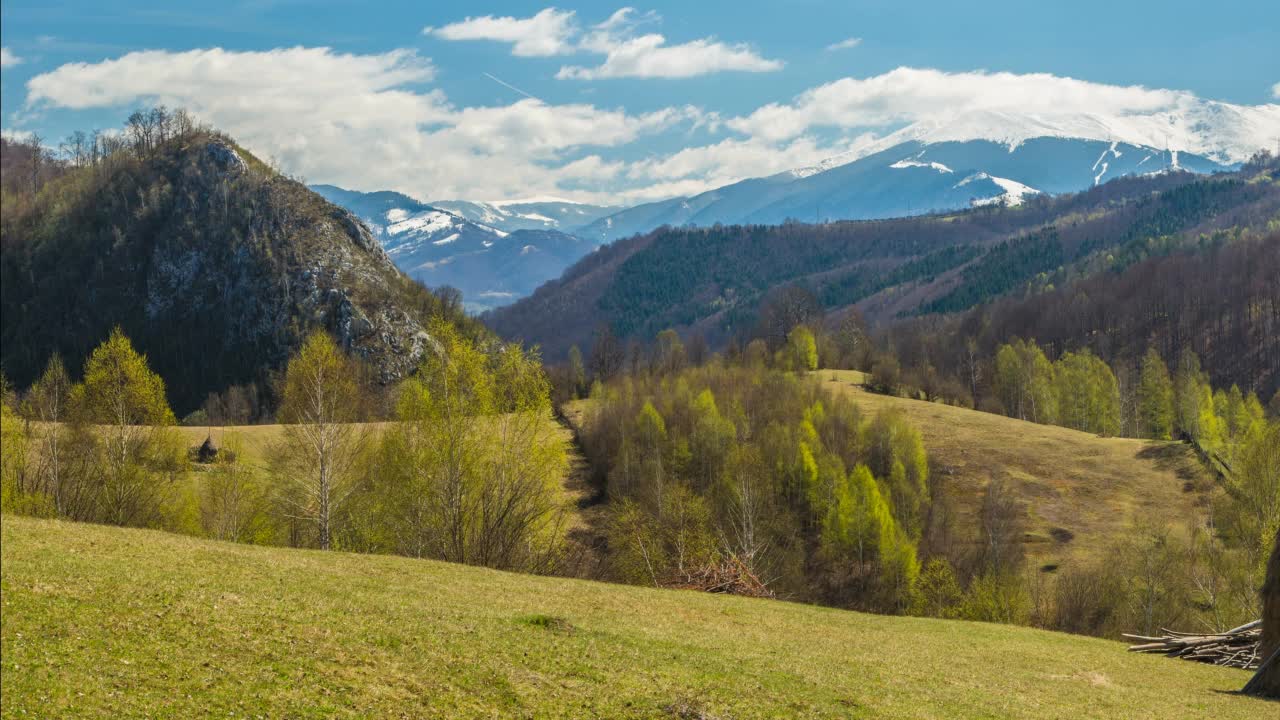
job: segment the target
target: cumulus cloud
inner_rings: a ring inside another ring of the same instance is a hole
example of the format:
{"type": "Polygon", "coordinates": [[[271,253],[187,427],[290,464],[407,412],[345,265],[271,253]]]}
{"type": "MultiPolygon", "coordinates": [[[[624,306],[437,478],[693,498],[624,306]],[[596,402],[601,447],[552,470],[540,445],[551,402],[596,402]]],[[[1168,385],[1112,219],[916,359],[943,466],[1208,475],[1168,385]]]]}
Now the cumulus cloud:
{"type": "Polygon", "coordinates": [[[71,63],[32,78],[28,84],[27,110],[37,113],[52,108],[126,108],[145,101],[185,106],[200,118],[231,133],[253,151],[275,159],[290,172],[365,189],[389,188],[428,198],[497,197],[559,192],[559,184],[598,179],[602,167],[571,156],[583,148],[617,146],[700,118],[695,107],[668,108],[641,114],[583,104],[551,105],[530,97],[509,105],[456,108],[439,89],[422,86],[435,75],[431,62],[406,49],[373,55],[338,54],[326,48],[295,48],[256,52],[234,52],[216,48],[183,52],[144,51],[97,63],[71,63]]]}
{"type": "Polygon", "coordinates": [[[574,12],[548,8],[528,18],[485,16],[467,19],[437,28],[430,27],[424,28],[423,33],[449,40],[486,40],[512,43],[512,55],[529,57],[550,56],[569,53],[573,50],[570,40],[578,32],[574,22],[574,12]]]}
{"type": "Polygon", "coordinates": [[[660,22],[660,17],[654,12],[640,13],[629,7],[615,11],[608,19],[585,30],[576,25],[574,12],[548,8],[528,18],[486,16],[467,19],[440,27],[426,27],[423,33],[449,40],[489,40],[511,43],[513,56],[547,56],[583,53],[605,56],[598,66],[566,65],[555,76],[562,79],[649,78],[683,78],[725,71],[764,72],[781,69],[783,62],[762,57],[745,43],[725,43],[711,37],[670,45],[662,34],[638,32],[642,25],[660,22]]]}
{"type": "Polygon", "coordinates": [[[638,27],[645,23],[658,21],[658,15],[651,13],[637,15],[632,8],[624,8],[617,11],[607,20],[597,25],[582,38],[580,48],[606,57],[601,64],[593,67],[563,66],[557,74],[557,78],[593,79],[631,77],[652,78],[682,78],[724,71],[766,72],[781,69],[782,62],[761,57],[745,43],[727,44],[710,37],[674,45],[667,45],[665,36],[655,33],[637,34],[638,27]]]}
{"type": "Polygon", "coordinates": [[[854,48],[861,44],[862,40],[860,37],[852,37],[830,44],[825,48],[828,52],[854,48]]]}
{"type": "Polygon", "coordinates": [[[1272,88],[1272,94],[1274,98],[1280,99],[1280,82],[1277,82],[1272,88]]]}
{"type": "MultiPolygon", "coordinates": [[[[548,195],[609,204],[645,201],[696,193],[741,180],[808,166],[838,155],[845,162],[911,138],[930,141],[1060,134],[1174,147],[1226,159],[1245,158],[1280,135],[1280,103],[1247,107],[1204,100],[1184,91],[1106,85],[1043,74],[960,72],[902,68],[868,78],[843,78],[733,118],[691,106],[668,107],[641,113],[583,103],[551,104],[530,96],[506,105],[458,107],[431,84],[436,70],[430,61],[407,49],[369,55],[340,54],[325,48],[294,48],[257,52],[211,50],[137,52],[100,63],[71,63],[30,79],[25,115],[33,117],[51,109],[130,108],[150,101],[184,106],[294,174],[363,190],[392,189],[427,199],[493,199],[548,195]],[[682,133],[678,151],[648,152],[648,139],[682,133]]],[[[653,16],[616,15],[574,42],[602,47],[653,16]]]]}
{"type": "Polygon", "coordinates": [[[1135,86],[1115,86],[1044,74],[991,73],[982,71],[954,73],[930,69],[901,68],[867,79],[847,77],[805,91],[788,104],[766,104],[749,115],[728,121],[729,126],[745,134],[780,139],[794,137],[816,127],[848,128],[881,126],[978,111],[1015,113],[1019,115],[1089,113],[1102,115],[1154,111],[1172,106],[1189,94],[1135,86]]]}
{"type": "Polygon", "coordinates": [[[8,47],[0,47],[0,69],[7,69],[22,63],[24,59],[14,54],[8,47]]]}

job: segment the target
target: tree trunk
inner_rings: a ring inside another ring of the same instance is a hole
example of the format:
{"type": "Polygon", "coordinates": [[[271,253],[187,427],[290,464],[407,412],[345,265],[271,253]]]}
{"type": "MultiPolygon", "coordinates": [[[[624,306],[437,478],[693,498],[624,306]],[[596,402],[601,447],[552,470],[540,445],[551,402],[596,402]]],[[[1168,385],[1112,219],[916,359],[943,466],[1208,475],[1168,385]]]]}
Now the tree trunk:
{"type": "Polygon", "coordinates": [[[1261,591],[1263,632],[1259,649],[1259,655],[1263,660],[1263,664],[1255,675],[1244,688],[1244,693],[1265,697],[1280,698],[1280,531],[1278,531],[1267,568],[1266,578],[1261,591]]]}

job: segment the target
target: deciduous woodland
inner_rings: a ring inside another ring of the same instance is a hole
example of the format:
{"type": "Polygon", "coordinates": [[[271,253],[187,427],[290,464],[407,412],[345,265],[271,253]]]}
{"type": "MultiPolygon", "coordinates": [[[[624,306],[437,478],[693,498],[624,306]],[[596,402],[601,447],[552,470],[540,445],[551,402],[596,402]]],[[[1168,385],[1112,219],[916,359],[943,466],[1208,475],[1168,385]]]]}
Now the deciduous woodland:
{"type": "MultiPolygon", "coordinates": [[[[1017,341],[980,360],[994,407],[1030,422],[1055,423],[1099,435],[1131,434],[1162,442],[1185,437],[1217,475],[1218,491],[1195,518],[1136,518],[1103,562],[1047,570],[1024,563],[1023,508],[998,478],[985,487],[974,522],[960,525],[945,474],[938,474],[919,430],[900,412],[869,412],[823,385],[823,357],[842,344],[856,350],[864,341],[795,325],[773,351],[762,338],[733,354],[708,356],[698,365],[675,333],[665,333],[648,349],[602,370],[610,351],[593,347],[591,365],[557,369],[554,391],[536,356],[511,345],[479,345],[442,318],[429,325],[436,347],[381,407],[362,402],[359,363],[322,332],[310,335],[283,372],[276,428],[261,464],[249,464],[236,442],[253,427],[231,431],[211,462],[183,442],[165,398],[165,384],[118,330],[91,354],[76,381],[55,355],[38,381],[21,394],[5,390],[3,508],[10,512],[171,530],[246,542],[398,554],[536,572],[579,574],[637,584],[737,592],[875,611],[1019,623],[1103,635],[1175,625],[1229,626],[1256,616],[1264,560],[1280,523],[1280,424],[1252,394],[1213,387],[1189,349],[1171,372],[1153,349],[1126,380],[1086,349],[1051,360],[1034,341],[1017,341]],[[570,534],[573,511],[561,488],[568,461],[563,436],[551,420],[553,394],[577,411],[579,439],[600,504],[593,527],[570,534]]],[[[888,369],[893,357],[869,351],[868,385],[883,392],[925,395],[888,369]]],[[[206,409],[186,421],[208,423],[206,409]]]]}

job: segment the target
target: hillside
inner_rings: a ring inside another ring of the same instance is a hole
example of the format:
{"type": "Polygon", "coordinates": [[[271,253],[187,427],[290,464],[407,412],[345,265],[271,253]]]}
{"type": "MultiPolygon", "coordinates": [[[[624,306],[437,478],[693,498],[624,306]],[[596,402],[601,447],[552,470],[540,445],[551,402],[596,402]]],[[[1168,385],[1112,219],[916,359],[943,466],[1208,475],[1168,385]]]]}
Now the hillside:
{"type": "Polygon", "coordinates": [[[572,343],[587,348],[595,328],[607,322],[618,335],[646,341],[665,327],[701,333],[714,345],[753,331],[761,301],[771,289],[796,284],[809,288],[827,311],[857,305],[875,325],[920,312],[956,312],[1047,280],[1064,281],[1102,269],[1115,270],[1168,247],[1199,243],[1202,236],[1225,230],[1226,236],[1264,229],[1280,214],[1280,183],[1274,162],[1233,173],[1204,177],[1179,172],[1115,180],[1082,193],[1055,197],[1035,195],[1016,207],[992,206],[961,213],[878,221],[662,229],[611,244],[588,257],[523,301],[489,314],[485,321],[501,335],[541,344],[550,360],[561,359],[572,343]]]}
{"type": "MultiPolygon", "coordinates": [[[[1126,438],[1107,438],[1058,426],[1037,424],[1000,415],[942,404],[868,392],[861,387],[866,377],[858,371],[821,370],[814,373],[826,389],[851,396],[866,414],[887,410],[898,412],[920,431],[929,454],[930,471],[953,506],[948,533],[958,544],[974,543],[984,489],[995,479],[1006,483],[1020,507],[1022,548],[1031,567],[1052,572],[1093,561],[1130,535],[1136,521],[1158,518],[1179,533],[1186,531],[1188,521],[1199,516],[1218,491],[1188,445],[1126,438]]],[[[569,402],[564,413],[571,424],[581,425],[591,400],[569,402]]]]}
{"type": "Polygon", "coordinates": [[[1186,444],[1100,436],[1052,425],[1044,425],[959,407],[868,392],[862,389],[863,376],[855,371],[818,371],[825,385],[852,396],[860,406],[873,413],[885,408],[900,412],[923,434],[933,470],[944,479],[944,489],[955,501],[961,516],[953,521],[957,528],[975,528],[983,491],[992,480],[1005,481],[1024,510],[1024,549],[1032,567],[1068,568],[1073,564],[1097,559],[1130,533],[1135,522],[1159,519],[1180,532],[1203,511],[1216,491],[1212,480],[1186,444]]]}
{"type": "Polygon", "coordinates": [[[1124,652],[1120,643],[1007,626],[864,614],[779,602],[511,574],[429,561],[279,549],[205,541],[155,532],[3,516],[2,714],[95,717],[287,716],[292,717],[435,716],[623,717],[1042,718],[1103,717],[1258,718],[1272,706],[1235,694],[1249,673],[1124,652]]]}
{"type": "MultiPolygon", "coordinates": [[[[324,327],[369,364],[382,382],[394,381],[414,367],[426,347],[425,321],[431,313],[451,310],[399,271],[365,226],[355,216],[267,167],[223,135],[195,128],[150,147],[121,147],[92,165],[70,166],[29,196],[6,196],[3,219],[1,360],[12,381],[25,387],[55,351],[73,368],[119,324],[169,384],[171,402],[180,416],[192,410],[211,392],[248,381],[265,385],[310,328],[324,327]]],[[[454,309],[454,319],[470,326],[454,309]]]]}

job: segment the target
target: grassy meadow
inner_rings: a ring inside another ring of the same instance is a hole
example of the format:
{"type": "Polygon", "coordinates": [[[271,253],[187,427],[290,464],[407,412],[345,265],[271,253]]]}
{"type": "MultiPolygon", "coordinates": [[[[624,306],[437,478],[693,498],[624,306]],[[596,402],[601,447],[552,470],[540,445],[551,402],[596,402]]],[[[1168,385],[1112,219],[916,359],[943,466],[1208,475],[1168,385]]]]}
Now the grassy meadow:
{"type": "Polygon", "coordinates": [[[1057,426],[1038,424],[994,414],[936,403],[872,393],[862,389],[863,374],[855,371],[821,370],[816,373],[825,386],[850,395],[868,413],[890,408],[903,413],[923,434],[934,477],[943,477],[960,510],[967,515],[976,513],[986,484],[997,477],[1006,481],[1026,510],[1026,551],[1030,560],[1040,565],[1063,565],[1085,559],[1095,559],[1139,523],[1170,524],[1181,530],[1191,518],[1203,515],[1216,487],[1187,444],[1101,436],[1057,426]]]}
{"type": "Polygon", "coordinates": [[[1127,653],[1121,643],[1011,626],[864,614],[791,603],[513,574],[431,561],[230,544],[159,532],[4,516],[1,570],[3,717],[584,717],[1079,718],[1148,717],[1260,718],[1275,705],[1236,695],[1249,673],[1127,653]]]}

